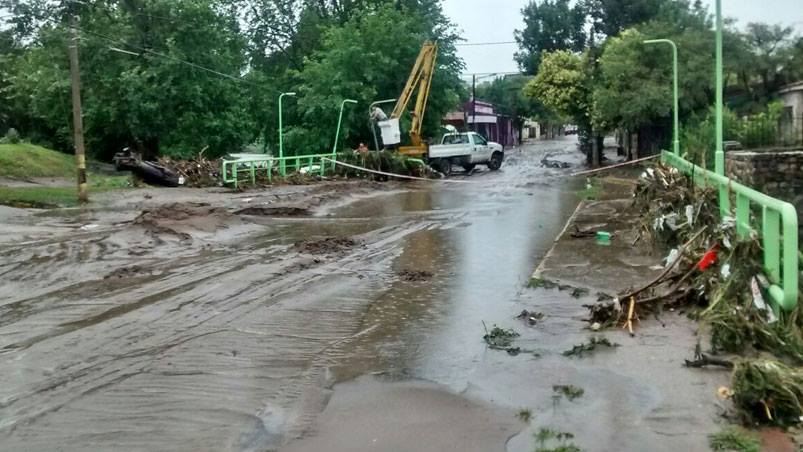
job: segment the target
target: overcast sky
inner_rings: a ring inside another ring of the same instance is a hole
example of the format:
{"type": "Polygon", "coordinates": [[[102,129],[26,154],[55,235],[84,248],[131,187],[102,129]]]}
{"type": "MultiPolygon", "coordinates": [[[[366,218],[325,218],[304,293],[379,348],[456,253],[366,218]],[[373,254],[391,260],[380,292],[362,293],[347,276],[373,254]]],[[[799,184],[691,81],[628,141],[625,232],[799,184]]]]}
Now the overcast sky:
{"type": "MultiPolygon", "coordinates": [[[[524,28],[520,11],[530,0],[443,0],[445,12],[462,31],[467,43],[486,42],[513,41],[513,30],[524,28]]],[[[803,0],[722,0],[723,16],[737,18],[738,25],[743,27],[748,22],[759,22],[776,23],[793,26],[803,35],[803,0]]],[[[515,44],[489,46],[460,46],[460,56],[465,60],[467,73],[511,72],[518,69],[512,57],[517,48],[515,44]]],[[[714,0],[702,0],[708,4],[713,12],[714,0]]]]}

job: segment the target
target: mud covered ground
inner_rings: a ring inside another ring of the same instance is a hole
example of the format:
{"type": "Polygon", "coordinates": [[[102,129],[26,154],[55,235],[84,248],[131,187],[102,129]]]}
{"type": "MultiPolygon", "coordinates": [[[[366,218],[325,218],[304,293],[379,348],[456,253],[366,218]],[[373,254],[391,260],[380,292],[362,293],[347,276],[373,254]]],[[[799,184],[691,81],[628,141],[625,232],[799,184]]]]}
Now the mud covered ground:
{"type": "MultiPolygon", "coordinates": [[[[707,416],[711,409],[679,402],[677,411],[666,411],[666,387],[619,375],[614,364],[578,365],[558,352],[583,337],[582,299],[526,288],[533,269],[546,254],[577,205],[585,182],[566,177],[582,163],[572,138],[511,150],[502,171],[453,176],[471,184],[336,182],[241,193],[218,189],[148,189],[106,194],[92,208],[45,211],[0,208],[0,431],[0,444],[4,450],[483,450],[532,450],[532,431],[544,425],[575,432],[586,450],[646,450],[638,445],[664,437],[677,440],[681,432],[659,429],[661,417],[675,419],[694,409],[707,416]],[[540,351],[513,356],[488,348],[483,341],[483,322],[519,329],[526,348],[540,351]],[[560,406],[552,404],[552,385],[569,382],[587,387],[588,396],[560,406]],[[542,323],[530,328],[514,318],[524,308],[549,312],[542,323]],[[539,164],[545,155],[570,163],[568,168],[544,168],[539,164]],[[536,413],[529,426],[514,417],[524,407],[536,413]],[[569,407],[586,415],[562,415],[569,407]]],[[[687,445],[700,445],[700,432],[687,445]]]]}

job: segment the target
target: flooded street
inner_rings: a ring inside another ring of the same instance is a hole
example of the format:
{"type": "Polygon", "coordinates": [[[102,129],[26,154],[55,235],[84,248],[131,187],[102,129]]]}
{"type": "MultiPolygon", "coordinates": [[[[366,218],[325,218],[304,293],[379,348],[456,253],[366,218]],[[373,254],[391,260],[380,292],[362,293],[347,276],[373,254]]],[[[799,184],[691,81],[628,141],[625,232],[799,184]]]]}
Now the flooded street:
{"type": "MultiPolygon", "coordinates": [[[[561,424],[588,445],[596,439],[610,445],[597,450],[619,450],[630,441],[652,440],[658,435],[677,436],[696,421],[691,419],[657,434],[644,417],[684,417],[684,413],[656,411],[661,399],[654,389],[630,375],[615,373],[621,362],[606,352],[579,362],[559,353],[584,339],[581,302],[562,292],[526,289],[531,275],[576,207],[582,183],[565,177],[571,170],[542,169],[538,163],[547,152],[578,165],[582,159],[571,137],[513,150],[501,171],[453,177],[470,183],[414,183],[339,190],[299,198],[306,209],[239,213],[238,207],[258,203],[257,194],[214,194],[205,199],[214,205],[126,212],[109,205],[109,211],[16,216],[4,226],[0,320],[0,445],[6,450],[495,450],[532,450],[532,430],[514,417],[519,408],[533,409],[533,426],[561,424]],[[484,323],[522,331],[520,357],[489,349],[482,340],[484,323]],[[556,406],[552,385],[581,382],[588,394],[574,411],[556,406]],[[548,316],[544,326],[529,329],[513,317],[524,308],[535,305],[548,316]],[[417,440],[399,433],[427,424],[417,440]]],[[[294,198],[289,188],[265,198],[294,198]]],[[[674,345],[680,354],[689,351],[688,339],[674,345]]],[[[642,345],[656,339],[648,334],[638,339],[642,345]]],[[[695,450],[699,438],[693,436],[687,450],[695,450]]]]}

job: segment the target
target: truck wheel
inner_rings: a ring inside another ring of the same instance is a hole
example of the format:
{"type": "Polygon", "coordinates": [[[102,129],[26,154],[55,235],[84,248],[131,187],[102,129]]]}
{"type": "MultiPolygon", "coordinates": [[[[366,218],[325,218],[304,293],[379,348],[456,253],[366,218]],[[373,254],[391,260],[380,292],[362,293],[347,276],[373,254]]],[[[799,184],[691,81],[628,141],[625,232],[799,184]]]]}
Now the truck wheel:
{"type": "Polygon", "coordinates": [[[465,164],[464,163],[463,168],[466,173],[470,173],[475,167],[476,165],[472,163],[473,164],[465,164]]]}
{"type": "Polygon", "coordinates": [[[494,171],[498,170],[501,167],[503,159],[503,155],[499,152],[495,152],[491,157],[487,165],[489,169],[489,170],[494,171]]]}
{"type": "Polygon", "coordinates": [[[443,177],[449,177],[451,174],[451,170],[452,164],[450,160],[448,159],[441,159],[438,164],[438,168],[440,172],[445,176],[443,177]]]}

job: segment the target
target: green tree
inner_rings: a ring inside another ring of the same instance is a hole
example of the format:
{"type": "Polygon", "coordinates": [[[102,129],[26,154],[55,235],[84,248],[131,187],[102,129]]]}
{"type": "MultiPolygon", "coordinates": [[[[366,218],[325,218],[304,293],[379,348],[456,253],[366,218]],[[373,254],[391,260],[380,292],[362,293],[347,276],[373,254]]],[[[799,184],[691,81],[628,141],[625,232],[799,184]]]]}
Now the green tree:
{"type": "Polygon", "coordinates": [[[713,64],[714,36],[710,30],[707,14],[700,15],[690,9],[668,21],[652,21],[624,31],[617,37],[609,39],[599,60],[600,74],[595,84],[593,93],[594,111],[593,120],[595,127],[608,132],[617,129],[640,133],[639,151],[650,151],[668,145],[671,136],[672,90],[672,63],[671,48],[663,45],[646,45],[642,42],[647,39],[664,38],[673,40],[678,46],[680,109],[681,120],[687,118],[692,114],[708,107],[713,99],[711,77],[713,64]]]}
{"type": "MultiPolygon", "coordinates": [[[[594,27],[593,32],[597,33],[604,37],[615,37],[622,31],[635,25],[647,22],[657,18],[663,13],[670,4],[669,0],[580,0],[578,8],[588,16],[588,20],[594,27]]],[[[697,7],[702,8],[701,3],[697,0],[696,2],[697,7]]],[[[682,0],[678,2],[685,5],[688,1],[682,0]]]]}
{"type": "Polygon", "coordinates": [[[540,4],[532,0],[522,9],[525,25],[524,30],[516,30],[514,34],[520,50],[514,55],[522,72],[532,75],[537,72],[544,52],[552,52],[558,50],[571,50],[578,51],[582,50],[585,44],[585,33],[583,29],[585,22],[585,11],[579,6],[571,6],[569,0],[543,0],[540,4]]]}
{"type": "Polygon", "coordinates": [[[566,50],[544,53],[538,73],[524,88],[524,94],[539,101],[557,114],[571,119],[580,127],[589,130],[591,122],[591,90],[587,59],[582,55],[566,50]]]}
{"type": "Polygon", "coordinates": [[[465,96],[464,87],[459,77],[463,62],[456,56],[454,44],[458,38],[449,23],[441,16],[425,16],[415,11],[389,4],[356,15],[341,25],[332,25],[323,32],[323,45],[307,60],[303,70],[297,74],[299,82],[295,126],[291,127],[287,136],[289,152],[310,153],[331,149],[340,101],[346,98],[356,99],[360,105],[348,108],[344,120],[349,127],[342,135],[344,142],[354,146],[360,141],[368,143],[371,136],[367,118],[367,106],[374,100],[397,97],[401,91],[424,41],[433,40],[438,42],[439,52],[424,123],[424,136],[436,136],[440,131],[440,122],[446,112],[458,106],[460,98],[465,96]]]}
{"type": "Polygon", "coordinates": [[[760,81],[761,96],[766,98],[773,94],[782,84],[781,72],[785,67],[785,51],[792,43],[793,28],[777,25],[770,25],[762,23],[748,23],[744,38],[752,55],[749,61],[744,62],[750,69],[750,73],[760,81]]]}
{"type": "MultiPolygon", "coordinates": [[[[80,11],[79,29],[82,36],[80,48],[85,124],[89,152],[101,157],[107,157],[124,145],[138,146],[147,154],[163,153],[178,156],[190,156],[206,148],[209,155],[218,155],[240,147],[255,136],[255,127],[247,111],[248,90],[259,89],[241,82],[239,76],[246,68],[244,41],[238,30],[238,19],[223,0],[158,0],[146,2],[125,1],[92,4],[80,11]]],[[[27,132],[45,137],[63,149],[70,149],[71,127],[68,65],[65,56],[68,40],[63,11],[56,8],[35,32],[35,39],[12,63],[8,100],[20,112],[25,111],[27,132]]]]}

